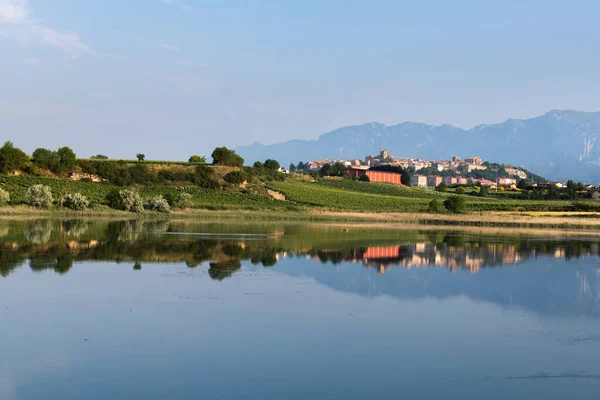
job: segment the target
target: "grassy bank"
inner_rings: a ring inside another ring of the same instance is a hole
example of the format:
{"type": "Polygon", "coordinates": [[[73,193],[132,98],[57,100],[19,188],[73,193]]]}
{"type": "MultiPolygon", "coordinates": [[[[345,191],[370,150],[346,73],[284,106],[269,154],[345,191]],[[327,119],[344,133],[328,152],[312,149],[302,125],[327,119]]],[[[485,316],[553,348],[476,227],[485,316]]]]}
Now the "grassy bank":
{"type": "Polygon", "coordinates": [[[411,213],[380,213],[327,211],[314,208],[300,211],[285,211],[274,213],[270,211],[242,210],[210,210],[194,209],[178,210],[168,214],[148,212],[134,214],[105,207],[95,207],[82,212],[78,212],[57,208],[46,210],[25,206],[0,206],[0,218],[28,219],[45,218],[120,219],[155,219],[215,221],[266,221],[315,222],[349,224],[355,223],[364,224],[443,227],[490,227],[524,229],[588,230],[600,232],[600,213],[554,212],[496,212],[470,213],[458,215],[411,213]]]}

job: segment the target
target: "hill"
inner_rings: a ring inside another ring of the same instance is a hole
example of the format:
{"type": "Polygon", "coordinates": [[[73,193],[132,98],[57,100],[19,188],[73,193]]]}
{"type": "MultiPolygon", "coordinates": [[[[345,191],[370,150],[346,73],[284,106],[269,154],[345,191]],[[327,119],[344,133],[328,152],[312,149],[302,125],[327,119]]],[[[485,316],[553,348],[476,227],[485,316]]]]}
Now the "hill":
{"type": "Polygon", "coordinates": [[[239,147],[235,150],[249,162],[271,158],[277,159],[284,165],[291,162],[306,161],[321,158],[364,158],[365,154],[377,154],[380,148],[386,148],[394,156],[433,159],[450,159],[453,155],[464,156],[478,155],[486,160],[520,166],[554,180],[564,180],[571,179],[594,183],[600,182],[600,112],[589,112],[554,110],[541,116],[529,119],[510,119],[500,124],[482,125],[466,130],[449,125],[434,126],[422,123],[407,122],[391,126],[375,123],[340,128],[322,135],[317,140],[295,140],[267,146],[259,143],[239,147]]]}

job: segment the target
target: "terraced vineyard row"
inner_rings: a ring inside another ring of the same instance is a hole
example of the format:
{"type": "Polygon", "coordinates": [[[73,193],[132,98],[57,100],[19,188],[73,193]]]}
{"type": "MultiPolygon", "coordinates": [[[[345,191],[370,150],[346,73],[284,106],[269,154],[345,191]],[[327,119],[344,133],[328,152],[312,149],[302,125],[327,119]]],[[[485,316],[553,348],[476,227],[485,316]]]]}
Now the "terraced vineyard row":
{"type": "MultiPolygon", "coordinates": [[[[339,210],[374,212],[424,212],[432,198],[442,201],[450,194],[429,191],[424,189],[395,187],[381,187],[388,185],[346,181],[328,181],[311,183],[291,180],[283,182],[275,182],[269,183],[269,188],[283,193],[288,200],[304,205],[321,207],[339,210]],[[416,192],[421,190],[426,197],[417,197],[416,192]],[[361,192],[358,188],[366,190],[361,192]]],[[[467,209],[471,211],[569,211],[573,209],[573,203],[566,201],[532,201],[473,197],[466,195],[467,201],[467,209]]]]}
{"type": "MultiPolygon", "coordinates": [[[[195,208],[212,209],[253,210],[296,210],[298,206],[282,201],[274,200],[266,197],[224,190],[203,189],[195,186],[146,185],[139,188],[142,198],[148,198],[169,193],[179,193],[186,192],[192,194],[195,208]]],[[[0,179],[0,188],[9,191],[12,204],[19,204],[24,202],[24,195],[27,189],[36,184],[42,184],[50,187],[55,198],[71,193],[79,192],[87,197],[92,204],[106,204],[105,198],[110,191],[119,187],[106,183],[95,183],[29,176],[8,176],[2,175],[0,179]]]]}

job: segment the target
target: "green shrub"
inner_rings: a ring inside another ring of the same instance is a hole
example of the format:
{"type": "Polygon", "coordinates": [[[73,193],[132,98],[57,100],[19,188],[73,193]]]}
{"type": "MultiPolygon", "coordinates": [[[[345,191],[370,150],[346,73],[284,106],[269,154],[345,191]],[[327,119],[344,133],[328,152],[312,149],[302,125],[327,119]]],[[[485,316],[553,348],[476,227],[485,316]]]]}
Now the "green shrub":
{"type": "Polygon", "coordinates": [[[115,188],[116,189],[113,189],[106,195],[105,200],[108,206],[111,208],[119,210],[123,210],[125,208],[124,207],[120,193],[120,190],[115,188]]]}
{"type": "Polygon", "coordinates": [[[369,182],[371,181],[368,175],[362,175],[358,180],[362,182],[369,182]]]}
{"type": "Polygon", "coordinates": [[[241,184],[246,181],[246,174],[241,171],[231,171],[223,177],[224,180],[229,183],[234,184],[241,184]]]}
{"type": "Polygon", "coordinates": [[[147,203],[146,208],[152,211],[154,211],[164,213],[169,213],[170,211],[170,206],[168,202],[163,196],[159,195],[149,200],[148,205],[147,203]]]}
{"type": "Polygon", "coordinates": [[[189,160],[190,163],[205,163],[205,157],[200,156],[196,155],[194,155],[190,157],[189,160]]]}
{"type": "Polygon", "coordinates": [[[458,187],[455,192],[458,195],[463,195],[465,192],[464,188],[460,187],[458,187]]]}
{"type": "Polygon", "coordinates": [[[443,182],[442,181],[435,189],[436,191],[441,192],[446,192],[447,190],[447,184],[446,184],[443,182]]]}
{"type": "Polygon", "coordinates": [[[75,193],[73,194],[69,194],[64,197],[63,202],[63,207],[78,211],[82,211],[86,209],[89,205],[89,200],[85,196],[80,193],[75,193]]]}
{"type": "Polygon", "coordinates": [[[193,203],[192,198],[194,197],[189,193],[183,192],[185,193],[181,193],[179,197],[178,206],[182,208],[187,208],[192,207],[193,203]]]}
{"type": "Polygon", "coordinates": [[[142,199],[137,191],[133,189],[124,189],[119,192],[120,198],[121,198],[122,206],[125,211],[134,212],[140,212],[144,211],[144,205],[142,199]]]}
{"type": "Polygon", "coordinates": [[[429,203],[428,205],[427,212],[436,214],[438,213],[442,213],[445,211],[443,206],[440,201],[436,199],[432,199],[429,203]]]}
{"type": "Polygon", "coordinates": [[[30,205],[35,207],[44,208],[48,208],[52,205],[53,199],[52,192],[49,186],[40,184],[36,184],[28,189],[25,194],[25,202],[30,205]]]}
{"type": "Polygon", "coordinates": [[[9,192],[3,189],[0,189],[0,205],[5,205],[9,203],[10,201],[10,196],[9,192]]]}
{"type": "Polygon", "coordinates": [[[466,202],[464,198],[459,196],[453,195],[455,196],[451,196],[443,202],[444,206],[449,212],[454,213],[462,213],[465,211],[466,207],[466,202]]]}

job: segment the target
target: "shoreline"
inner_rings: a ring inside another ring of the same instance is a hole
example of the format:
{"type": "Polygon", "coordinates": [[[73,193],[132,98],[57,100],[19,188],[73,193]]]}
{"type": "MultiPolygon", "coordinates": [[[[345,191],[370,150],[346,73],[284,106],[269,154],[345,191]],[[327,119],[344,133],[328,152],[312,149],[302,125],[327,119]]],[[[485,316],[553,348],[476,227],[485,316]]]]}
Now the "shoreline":
{"type": "Polygon", "coordinates": [[[81,212],[57,208],[45,210],[26,206],[2,206],[0,210],[0,219],[70,218],[87,219],[113,219],[117,220],[150,219],[223,221],[234,220],[274,222],[351,223],[361,224],[426,226],[511,228],[524,229],[589,230],[600,232],[600,213],[592,212],[493,212],[454,214],[345,212],[314,209],[296,212],[291,211],[281,212],[246,210],[215,210],[195,209],[177,210],[167,214],[153,212],[133,213],[105,208],[94,208],[81,212]]]}

